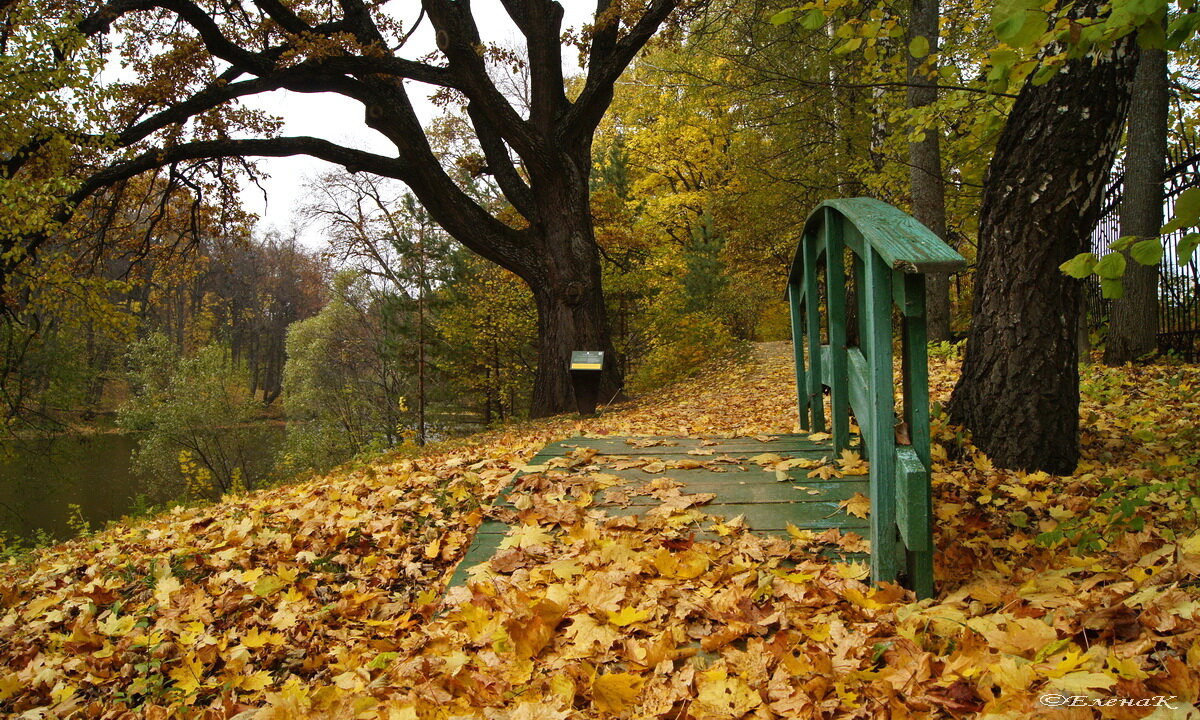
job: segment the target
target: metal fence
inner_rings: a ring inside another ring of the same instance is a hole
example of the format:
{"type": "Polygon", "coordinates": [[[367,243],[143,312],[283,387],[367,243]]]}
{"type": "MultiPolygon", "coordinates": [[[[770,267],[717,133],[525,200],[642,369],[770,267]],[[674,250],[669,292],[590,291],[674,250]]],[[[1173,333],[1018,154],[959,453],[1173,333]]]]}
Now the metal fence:
{"type": "MultiPolygon", "coordinates": [[[[1164,237],[1165,254],[1159,268],[1159,306],[1157,336],[1160,352],[1172,354],[1190,362],[1200,361],[1200,273],[1195,254],[1188,264],[1178,265],[1176,248],[1184,232],[1175,232],[1164,237]]],[[[1175,200],[1183,190],[1200,184],[1200,152],[1193,142],[1182,143],[1168,160],[1169,166],[1164,191],[1164,217],[1169,219],[1173,214],[1175,200]]],[[[1108,252],[1109,245],[1120,237],[1119,207],[1123,194],[1123,168],[1116,166],[1105,193],[1102,216],[1092,234],[1090,250],[1098,256],[1108,252]]],[[[1087,320],[1091,329],[1099,329],[1107,325],[1109,301],[1102,298],[1099,280],[1094,274],[1088,279],[1085,299],[1087,320]]]]}

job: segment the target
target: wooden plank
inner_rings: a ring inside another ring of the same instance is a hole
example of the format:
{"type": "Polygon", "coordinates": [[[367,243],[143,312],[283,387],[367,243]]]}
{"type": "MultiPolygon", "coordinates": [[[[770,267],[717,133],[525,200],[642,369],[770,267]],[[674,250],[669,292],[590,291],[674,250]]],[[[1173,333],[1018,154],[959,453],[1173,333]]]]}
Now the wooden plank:
{"type": "Polygon", "coordinates": [[[868,370],[867,362],[861,350],[857,347],[848,349],[848,395],[850,405],[858,422],[864,441],[868,441],[871,431],[870,424],[866,419],[870,417],[871,407],[869,391],[868,370]]]}
{"type": "Polygon", "coordinates": [[[897,507],[897,521],[905,549],[905,572],[909,586],[922,598],[931,597],[933,593],[933,569],[932,504],[928,473],[912,447],[898,447],[896,451],[897,507]]]}
{"type": "MultiPolygon", "coordinates": [[[[713,503],[697,508],[708,515],[722,516],[729,519],[743,514],[750,528],[754,530],[785,530],[788,524],[801,528],[816,529],[843,528],[866,534],[869,527],[868,521],[846,514],[835,502],[817,503],[713,503]]],[[[606,515],[618,517],[646,514],[651,508],[643,506],[602,507],[606,515]]]]}
{"type": "MultiPolygon", "coordinates": [[[[749,457],[769,452],[784,458],[799,457],[822,461],[834,457],[830,443],[810,441],[806,434],[780,436],[767,443],[750,438],[720,438],[712,456],[687,455],[687,450],[700,446],[700,438],[652,438],[678,444],[636,448],[627,444],[625,437],[571,438],[546,445],[528,464],[545,464],[575,450],[576,445],[599,446],[605,460],[623,456],[648,456],[663,462],[686,458],[703,462],[724,455],[736,456],[744,462],[715,464],[723,473],[707,468],[669,469],[661,473],[647,473],[637,467],[617,471],[601,463],[595,471],[615,474],[628,482],[615,488],[644,485],[663,476],[683,483],[683,493],[715,493],[716,499],[695,509],[704,514],[729,518],[742,515],[753,532],[787,538],[787,526],[820,531],[836,527],[866,536],[869,532],[869,521],[848,515],[839,504],[858,493],[869,494],[870,479],[863,476],[824,479],[807,477],[809,468],[794,468],[786,472],[781,482],[775,472],[748,461],[749,457]]],[[[512,527],[498,520],[488,520],[480,525],[462,560],[451,576],[451,586],[466,583],[468,569],[490,559],[512,527]]],[[[626,506],[607,503],[605,491],[599,491],[584,512],[599,512],[611,516],[643,515],[663,505],[656,497],[634,496],[626,506]]],[[[494,503],[508,506],[511,483],[494,503]]],[[[697,529],[708,526],[702,522],[697,529]]]]}
{"type": "Polygon", "coordinates": [[[712,492],[715,487],[744,485],[761,485],[785,487],[798,484],[811,487],[838,486],[866,481],[866,476],[854,475],[826,480],[807,477],[808,469],[793,469],[786,472],[788,480],[778,481],[773,471],[762,471],[756,465],[743,465],[741,470],[731,464],[726,472],[716,472],[703,469],[669,469],[661,473],[648,473],[636,468],[618,470],[603,468],[599,472],[618,476],[627,482],[613,487],[626,487],[630,484],[643,485],[656,479],[663,478],[679,481],[687,485],[683,492],[691,492],[690,488],[704,486],[704,492],[712,492]]]}
{"type": "Polygon", "coordinates": [[[801,241],[803,260],[805,296],[804,294],[806,341],[806,355],[809,361],[807,373],[807,389],[812,431],[823,432],[825,427],[823,393],[824,371],[821,364],[820,353],[821,337],[820,301],[817,280],[817,267],[813,237],[810,233],[806,233],[801,241]]]}
{"type": "Polygon", "coordinates": [[[831,388],[831,429],[833,449],[836,455],[849,447],[849,423],[846,333],[846,275],[844,265],[843,224],[841,216],[831,207],[825,210],[824,237],[826,248],[826,278],[828,321],[829,359],[826,384],[831,388]]]}
{"type": "Polygon", "coordinates": [[[904,317],[902,321],[902,386],[904,405],[904,419],[908,427],[911,444],[927,471],[932,471],[930,451],[931,436],[930,431],[928,361],[928,353],[925,302],[925,279],[923,275],[911,275],[904,278],[908,287],[907,294],[913,306],[914,315],[904,317]]]}
{"type": "Polygon", "coordinates": [[[808,402],[804,350],[803,321],[802,317],[803,307],[800,285],[794,282],[788,284],[788,297],[793,345],[793,353],[799,424],[802,429],[808,429],[810,425],[808,414],[808,402]]]}
{"type": "Polygon", "coordinates": [[[932,550],[930,491],[928,473],[911,447],[897,447],[895,451],[896,495],[896,521],[901,539],[908,550],[916,552],[926,552],[932,550]]]}
{"type": "Polygon", "coordinates": [[[880,200],[860,197],[828,200],[822,203],[807,222],[815,225],[814,217],[824,208],[831,208],[837,211],[860,230],[865,240],[879,255],[889,269],[899,269],[909,273],[956,272],[966,267],[966,260],[912,216],[880,200]]]}
{"type": "Polygon", "coordinates": [[[882,257],[873,253],[865,262],[866,291],[870,296],[867,303],[866,334],[871,339],[865,357],[870,390],[868,401],[870,408],[867,416],[858,415],[860,424],[865,420],[871,428],[866,438],[871,466],[871,514],[872,580],[876,583],[896,581],[899,571],[897,559],[897,535],[895,518],[894,411],[892,364],[891,272],[882,257]]]}
{"type": "Polygon", "coordinates": [[[647,453],[651,451],[686,454],[690,450],[712,450],[718,452],[734,450],[742,452],[765,452],[777,450],[817,451],[830,449],[829,443],[813,441],[800,438],[782,438],[773,442],[760,442],[752,439],[712,440],[707,442],[691,441],[664,441],[660,444],[653,438],[639,438],[641,444],[631,444],[622,440],[613,441],[608,439],[584,438],[572,438],[555,447],[549,447],[538,454],[547,455],[560,455],[578,448],[589,448],[610,454],[630,454],[647,453]]]}
{"type": "Polygon", "coordinates": [[[638,449],[639,444],[654,448],[673,448],[686,450],[699,447],[706,448],[719,448],[729,445],[736,445],[753,449],[760,447],[766,449],[792,444],[809,447],[828,446],[828,441],[811,441],[809,434],[763,436],[775,439],[767,440],[759,440],[753,437],[729,438],[717,437],[672,438],[655,436],[625,437],[592,437],[578,436],[565,439],[547,446],[542,452],[551,451],[555,447],[586,445],[592,447],[622,447],[626,449],[638,449]]]}
{"type": "MultiPolygon", "coordinates": [[[[737,483],[701,482],[689,483],[683,491],[685,494],[716,493],[720,503],[748,504],[768,504],[784,502],[840,502],[848,499],[856,493],[866,494],[870,490],[866,480],[848,482],[828,483],[737,483]]],[[[640,495],[629,499],[629,506],[660,506],[662,501],[651,496],[640,495]]],[[[612,507],[612,503],[606,501],[604,494],[600,492],[593,507],[612,507]]],[[[702,512],[708,505],[698,506],[702,512]]]]}

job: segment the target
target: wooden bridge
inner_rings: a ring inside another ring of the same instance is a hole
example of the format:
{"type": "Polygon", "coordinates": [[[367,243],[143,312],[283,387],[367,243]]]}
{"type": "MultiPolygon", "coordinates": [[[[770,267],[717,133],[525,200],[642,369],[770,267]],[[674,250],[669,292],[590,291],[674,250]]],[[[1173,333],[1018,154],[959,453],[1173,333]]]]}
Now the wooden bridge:
{"type": "MultiPolygon", "coordinates": [[[[651,478],[634,457],[661,463],[657,474],[682,483],[686,492],[714,494],[704,513],[729,517],[742,515],[753,532],[787,537],[787,526],[818,531],[833,528],[864,534],[869,540],[872,581],[900,581],[923,597],[932,594],[931,469],[925,313],[925,273],[959,271],[965,260],[912,217],[883,202],[867,198],[827,200],[810,215],[789,272],[787,288],[794,340],[799,422],[804,433],[773,438],[573,438],[548,445],[529,464],[541,467],[573,452],[609,462],[605,470],[634,485],[651,478]],[[816,462],[831,459],[854,447],[869,461],[869,474],[813,480],[803,468],[787,471],[784,478],[752,461],[766,453],[785,459],[816,462]],[[866,520],[846,511],[845,502],[859,494],[870,499],[866,520]],[[726,459],[720,468],[692,463],[700,453],[726,459]]],[[[467,567],[489,560],[510,528],[500,521],[484,522],[450,584],[465,582],[467,567]]],[[[628,498],[594,504],[610,515],[642,514],[659,503],[628,498]]],[[[509,503],[504,493],[496,503],[509,503]]]]}

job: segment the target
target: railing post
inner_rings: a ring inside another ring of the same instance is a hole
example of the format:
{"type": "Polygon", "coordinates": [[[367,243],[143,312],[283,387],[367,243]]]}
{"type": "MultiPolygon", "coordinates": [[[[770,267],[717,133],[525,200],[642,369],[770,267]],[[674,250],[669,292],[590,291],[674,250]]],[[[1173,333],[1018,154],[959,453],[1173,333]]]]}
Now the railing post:
{"type": "MultiPolygon", "coordinates": [[[[931,492],[929,479],[931,472],[928,363],[925,297],[925,278],[923,274],[907,274],[903,276],[905,301],[902,323],[902,368],[903,418],[907,427],[912,448],[923,466],[924,474],[919,483],[908,483],[908,493],[897,500],[908,505],[908,517],[933,518],[931,492]]],[[[920,527],[915,522],[907,528],[916,548],[906,546],[905,571],[908,581],[919,597],[930,597],[933,593],[933,544],[931,524],[927,523],[920,527]]]]}
{"type": "Polygon", "coordinates": [[[894,439],[894,394],[892,368],[892,283],[891,270],[875,250],[871,248],[865,261],[866,329],[864,337],[868,344],[865,356],[868,367],[870,431],[867,436],[870,464],[871,511],[869,516],[873,583],[894,582],[898,576],[894,439]]]}
{"type": "Polygon", "coordinates": [[[807,383],[809,409],[811,414],[811,430],[816,433],[825,431],[823,392],[823,370],[821,361],[820,338],[821,333],[819,288],[817,282],[817,269],[815,239],[807,234],[802,239],[804,283],[804,299],[806,323],[807,348],[809,361],[807,383]]]}
{"type": "MultiPolygon", "coordinates": [[[[856,314],[855,319],[856,327],[855,332],[858,342],[858,346],[864,357],[868,357],[870,352],[870,336],[866,326],[867,310],[870,294],[866,279],[865,263],[858,253],[852,253],[852,258],[855,292],[856,314]]],[[[860,440],[862,453],[865,458],[870,460],[870,448],[867,444],[867,437],[871,430],[869,423],[869,418],[862,418],[855,416],[861,435],[860,440]]]]}
{"type": "Polygon", "coordinates": [[[906,303],[902,328],[902,369],[903,417],[908,429],[911,444],[927,471],[931,471],[928,361],[927,338],[927,324],[925,304],[925,276],[921,274],[906,274],[904,278],[906,303]]]}
{"type": "Polygon", "coordinates": [[[844,228],[842,216],[831,208],[825,208],[823,227],[826,251],[826,275],[829,353],[828,384],[831,389],[831,427],[834,453],[839,454],[849,446],[848,376],[846,338],[846,280],[844,264],[844,228]]]}
{"type": "Polygon", "coordinates": [[[808,402],[804,352],[803,303],[799,283],[794,281],[788,284],[788,296],[793,344],[798,415],[800,428],[806,430],[810,427],[808,412],[808,402]]]}

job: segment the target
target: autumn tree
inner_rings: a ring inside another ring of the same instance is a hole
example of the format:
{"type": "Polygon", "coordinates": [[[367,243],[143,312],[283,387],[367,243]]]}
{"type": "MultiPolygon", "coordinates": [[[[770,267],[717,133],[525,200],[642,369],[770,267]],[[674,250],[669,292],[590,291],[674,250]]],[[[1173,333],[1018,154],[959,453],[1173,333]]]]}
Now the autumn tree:
{"type": "MultiPolygon", "coordinates": [[[[971,430],[976,444],[1001,466],[1066,474],[1074,471],[1079,455],[1079,380],[1076,338],[1081,282],[1058,271],[1059,266],[1083,250],[1099,214],[1102,191],[1120,142],[1138,52],[1131,34],[1117,39],[1093,37],[1073,48],[1063,66],[1047,66],[1026,77],[1002,133],[986,177],[979,225],[979,251],[971,326],[961,378],[951,401],[951,417],[971,430]]],[[[1098,2],[1075,4],[1063,20],[1097,26],[1098,2]]],[[[1032,20],[1020,9],[1016,28],[1032,20]]]]}
{"type": "MultiPolygon", "coordinates": [[[[204,167],[218,175],[231,170],[224,158],[307,155],[342,166],[404,181],[438,223],[464,246],[521,277],[533,291],[539,315],[539,354],[532,410],[540,416],[574,407],[566,360],[571,349],[612,350],[600,280],[599,260],[589,212],[588,182],[593,134],[611,99],[615,80],[681,1],[659,0],[633,5],[598,0],[592,25],[577,39],[586,69],[577,94],[568,98],[563,77],[563,6],[551,0],[503,0],[504,8],[525,39],[530,96],[528,113],[521,114],[498,88],[489,71],[493,55],[483,42],[469,1],[423,0],[420,13],[434,29],[438,52],[423,60],[403,56],[416,25],[402,23],[366,0],[348,0],[332,5],[302,0],[256,0],[233,10],[217,0],[113,0],[89,8],[77,31],[93,39],[115,31],[126,66],[138,76],[120,89],[127,102],[112,110],[107,140],[114,151],[76,188],[59,214],[65,218],[77,202],[153,168],[204,167]],[[425,85],[463,101],[484,162],[477,170],[490,175],[520,219],[506,224],[464,191],[438,160],[413,106],[413,83],[425,85]],[[314,137],[278,136],[270,119],[239,107],[239,100],[280,89],[306,93],[335,92],[362,105],[366,126],[384,136],[396,150],[388,154],[368,152],[314,137]]],[[[34,232],[12,243],[32,252],[45,238],[34,232]]],[[[609,393],[621,385],[620,374],[611,365],[602,382],[609,393]]]]}
{"type": "Polygon", "coordinates": [[[342,171],[326,173],[310,185],[310,195],[303,208],[305,215],[320,223],[324,229],[330,259],[340,267],[354,269],[366,279],[368,291],[374,298],[369,311],[377,314],[379,355],[401,363],[416,383],[406,391],[413,414],[413,429],[418,444],[425,444],[433,359],[435,290],[450,279],[452,267],[449,241],[411,194],[405,192],[393,182],[365,174],[353,174],[342,171]]]}
{"type": "MultiPolygon", "coordinates": [[[[913,215],[943,240],[947,238],[945,190],[941,154],[941,129],[935,119],[926,119],[919,127],[918,136],[909,143],[910,183],[913,215]]],[[[907,100],[910,108],[917,111],[927,110],[937,101],[937,59],[939,42],[939,0],[912,0],[908,29],[909,41],[907,64],[908,93],[907,100]]],[[[932,342],[949,341],[951,329],[950,278],[948,273],[930,273],[926,279],[926,302],[928,337],[932,342]]]]}
{"type": "MultiPolygon", "coordinates": [[[[1120,233],[1126,237],[1149,238],[1157,236],[1163,223],[1163,196],[1167,154],[1169,106],[1168,53],[1162,48],[1145,48],[1141,52],[1132,88],[1124,167],[1123,195],[1120,208],[1120,233]]],[[[1109,315],[1110,319],[1103,360],[1108,364],[1121,364],[1152,354],[1157,348],[1158,302],[1158,265],[1131,261],[1126,263],[1122,297],[1113,299],[1109,315]]]]}

